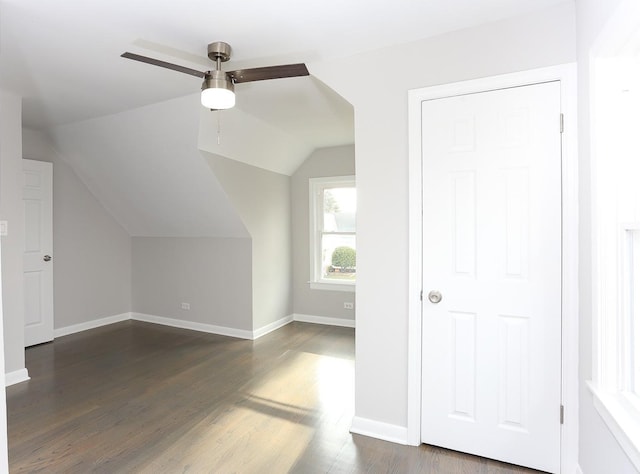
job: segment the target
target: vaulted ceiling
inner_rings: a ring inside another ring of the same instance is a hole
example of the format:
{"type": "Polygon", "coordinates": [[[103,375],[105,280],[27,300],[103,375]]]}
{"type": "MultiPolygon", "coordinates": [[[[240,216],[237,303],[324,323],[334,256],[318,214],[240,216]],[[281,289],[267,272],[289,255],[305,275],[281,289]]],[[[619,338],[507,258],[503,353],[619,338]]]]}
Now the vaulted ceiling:
{"type": "MultiPolygon", "coordinates": [[[[130,51],[204,70],[212,66],[206,55],[206,45],[212,41],[223,40],[233,45],[232,59],[227,65],[233,69],[291,62],[315,62],[400,44],[446,32],[543,8],[565,0],[320,0],[303,1],[295,0],[215,0],[92,0],[1,0],[0,8],[0,86],[18,92],[24,99],[24,119],[27,126],[37,128],[63,124],[114,113],[200,91],[200,82],[197,78],[119,58],[121,52],[130,51]]],[[[311,115],[324,102],[316,96],[328,94],[304,77],[237,86],[239,108],[282,127],[295,127],[299,121],[298,106],[311,115]]],[[[393,57],[380,57],[380,74],[403,74],[393,69],[393,57]]],[[[329,122],[320,127],[330,129],[329,122]]]]}
{"type": "MultiPolygon", "coordinates": [[[[495,20],[524,14],[568,0],[274,0],[267,2],[260,0],[0,0],[0,87],[22,96],[24,126],[47,131],[61,154],[105,206],[132,235],[243,235],[244,231],[214,176],[202,177],[203,165],[198,148],[283,174],[291,174],[315,148],[354,143],[354,111],[350,104],[313,75],[313,67],[362,53],[390,47],[495,20]],[[237,107],[231,110],[213,114],[198,104],[200,79],[119,57],[126,50],[204,71],[214,65],[206,56],[207,43],[224,40],[233,46],[232,59],[223,65],[228,70],[305,61],[310,67],[311,76],[236,85],[237,107]],[[167,219],[166,205],[181,219],[167,219]]],[[[394,68],[393,54],[380,55],[379,73],[391,79],[404,73],[394,68]]]]}

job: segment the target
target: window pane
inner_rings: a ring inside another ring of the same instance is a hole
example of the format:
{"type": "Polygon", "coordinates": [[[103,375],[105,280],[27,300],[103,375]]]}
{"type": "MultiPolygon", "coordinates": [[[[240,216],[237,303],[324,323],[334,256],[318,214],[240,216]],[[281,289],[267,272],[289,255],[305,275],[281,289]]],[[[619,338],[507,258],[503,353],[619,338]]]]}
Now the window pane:
{"type": "Polygon", "coordinates": [[[352,187],[347,187],[343,188],[330,188],[324,190],[323,199],[324,212],[323,227],[323,231],[328,232],[355,232],[356,200],[356,189],[352,187]]]}
{"type": "Polygon", "coordinates": [[[328,235],[326,234],[322,236],[322,261],[321,274],[323,279],[349,281],[355,281],[356,277],[356,239],[355,235],[328,235]]]}

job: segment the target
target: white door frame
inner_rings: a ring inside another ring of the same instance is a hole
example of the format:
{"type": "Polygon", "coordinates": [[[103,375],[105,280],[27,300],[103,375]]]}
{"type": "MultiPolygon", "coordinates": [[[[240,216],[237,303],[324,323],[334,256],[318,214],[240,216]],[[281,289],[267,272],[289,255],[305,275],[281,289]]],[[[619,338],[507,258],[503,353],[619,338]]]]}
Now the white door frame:
{"type": "Polygon", "coordinates": [[[561,470],[566,473],[575,472],[578,465],[578,399],[579,383],[578,370],[579,354],[578,311],[578,186],[576,65],[572,63],[562,65],[424,88],[409,91],[408,104],[409,120],[409,260],[408,381],[407,444],[416,446],[420,444],[422,321],[421,293],[422,289],[422,125],[421,121],[422,101],[427,100],[553,81],[561,81],[561,109],[564,116],[564,133],[562,139],[562,358],[562,403],[564,407],[564,424],[562,428],[562,453],[561,470]]]}

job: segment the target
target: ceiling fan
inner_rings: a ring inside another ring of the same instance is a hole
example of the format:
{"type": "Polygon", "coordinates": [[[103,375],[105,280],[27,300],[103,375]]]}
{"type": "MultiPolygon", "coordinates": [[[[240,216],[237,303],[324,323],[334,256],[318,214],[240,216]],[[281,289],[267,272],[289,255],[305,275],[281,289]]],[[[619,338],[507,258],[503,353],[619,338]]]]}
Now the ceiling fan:
{"type": "Polygon", "coordinates": [[[309,75],[306,65],[302,63],[254,68],[231,71],[222,71],[221,63],[229,60],[231,55],[231,46],[224,42],[213,42],[208,45],[208,57],[215,62],[215,69],[203,72],[193,69],[129,52],[122,53],[121,57],[138,61],[184,73],[204,79],[202,86],[201,101],[203,106],[214,110],[231,109],[235,104],[234,84],[257,81],[292,77],[305,76],[309,75]]]}

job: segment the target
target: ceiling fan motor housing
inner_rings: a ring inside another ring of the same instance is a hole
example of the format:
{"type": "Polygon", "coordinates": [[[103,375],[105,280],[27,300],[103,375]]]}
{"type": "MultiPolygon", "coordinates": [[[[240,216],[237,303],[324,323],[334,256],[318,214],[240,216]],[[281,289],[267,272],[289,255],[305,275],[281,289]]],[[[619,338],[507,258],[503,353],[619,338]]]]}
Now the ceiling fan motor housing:
{"type": "Polygon", "coordinates": [[[213,61],[220,59],[221,62],[225,62],[229,60],[231,55],[231,48],[229,44],[224,42],[213,42],[208,45],[208,57],[213,61]]]}

